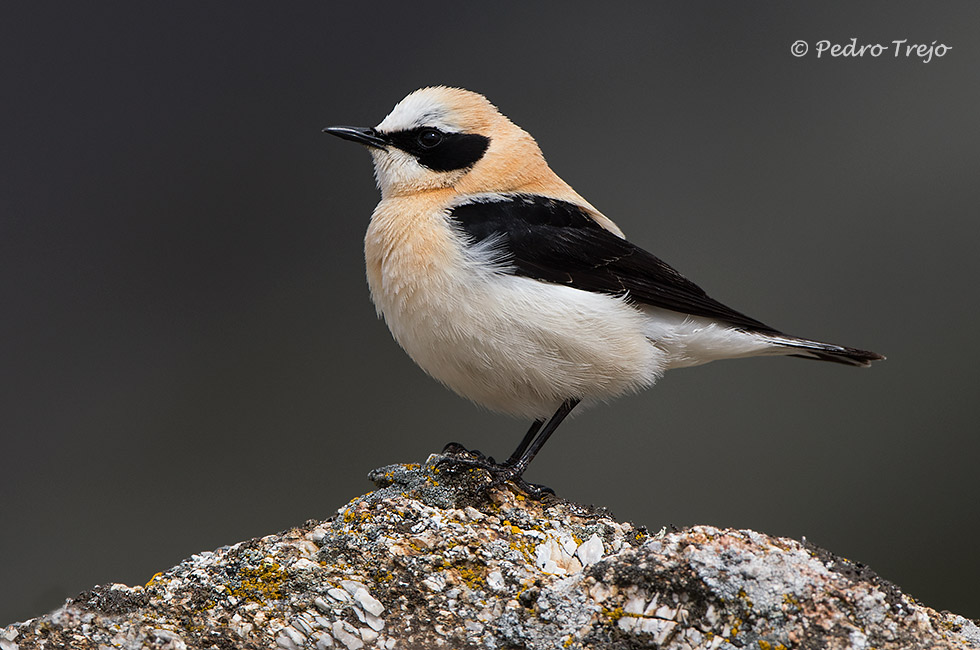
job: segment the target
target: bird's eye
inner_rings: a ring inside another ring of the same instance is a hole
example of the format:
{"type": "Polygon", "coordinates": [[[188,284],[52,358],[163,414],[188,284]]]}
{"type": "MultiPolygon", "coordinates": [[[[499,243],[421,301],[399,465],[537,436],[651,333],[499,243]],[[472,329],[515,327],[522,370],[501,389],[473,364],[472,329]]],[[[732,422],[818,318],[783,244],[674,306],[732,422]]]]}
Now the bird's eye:
{"type": "Polygon", "coordinates": [[[418,144],[424,149],[432,149],[441,143],[443,139],[443,136],[441,132],[435,129],[428,128],[422,130],[417,137],[418,144]]]}

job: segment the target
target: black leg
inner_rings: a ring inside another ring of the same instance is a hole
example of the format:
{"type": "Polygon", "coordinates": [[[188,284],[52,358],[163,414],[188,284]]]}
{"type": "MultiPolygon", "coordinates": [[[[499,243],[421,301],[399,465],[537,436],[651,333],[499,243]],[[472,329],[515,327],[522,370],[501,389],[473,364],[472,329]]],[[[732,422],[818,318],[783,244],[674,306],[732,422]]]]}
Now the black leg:
{"type": "Polygon", "coordinates": [[[526,450],[545,421],[542,418],[534,421],[516,449],[506,461],[502,465],[506,467],[512,466],[519,460],[526,450]]]}
{"type": "Polygon", "coordinates": [[[560,406],[537,437],[517,460],[513,463],[509,462],[505,464],[513,470],[513,478],[520,478],[528,465],[561,423],[580,401],[579,399],[568,399],[560,406]]]}
{"type": "Polygon", "coordinates": [[[561,423],[580,401],[579,399],[569,399],[562,403],[553,416],[544,424],[543,420],[534,421],[517,448],[508,460],[500,464],[476,451],[469,451],[457,443],[449,443],[442,451],[448,456],[439,462],[464,467],[475,467],[488,471],[492,477],[492,485],[498,485],[506,481],[513,481],[516,486],[534,499],[539,499],[546,493],[554,492],[545,486],[530,484],[523,480],[522,475],[528,465],[561,423]]]}

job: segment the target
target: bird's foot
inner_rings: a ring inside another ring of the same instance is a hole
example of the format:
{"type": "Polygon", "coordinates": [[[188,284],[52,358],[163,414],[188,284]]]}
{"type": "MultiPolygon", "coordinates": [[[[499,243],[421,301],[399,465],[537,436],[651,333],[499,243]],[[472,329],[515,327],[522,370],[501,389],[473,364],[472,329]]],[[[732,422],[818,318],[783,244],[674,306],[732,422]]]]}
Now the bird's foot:
{"type": "Polygon", "coordinates": [[[523,469],[517,466],[504,463],[497,463],[493,457],[489,457],[476,450],[469,450],[458,443],[452,442],[445,446],[442,453],[444,457],[439,464],[443,464],[482,469],[489,473],[491,477],[491,487],[497,487],[509,481],[529,497],[535,500],[539,500],[546,494],[555,495],[554,490],[546,486],[526,482],[522,476],[523,469]]]}
{"type": "Polygon", "coordinates": [[[455,442],[450,442],[445,445],[442,451],[442,455],[451,457],[453,461],[459,460],[462,464],[471,463],[476,463],[480,466],[498,466],[493,457],[488,457],[478,450],[469,450],[459,443],[455,442]]]}

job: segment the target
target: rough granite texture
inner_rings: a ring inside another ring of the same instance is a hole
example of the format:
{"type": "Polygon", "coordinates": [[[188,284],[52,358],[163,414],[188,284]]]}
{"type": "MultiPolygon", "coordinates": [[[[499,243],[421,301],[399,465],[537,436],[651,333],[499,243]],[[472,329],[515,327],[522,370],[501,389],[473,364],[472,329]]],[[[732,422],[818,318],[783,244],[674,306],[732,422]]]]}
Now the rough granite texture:
{"type": "Polygon", "coordinates": [[[483,470],[440,464],[444,457],[434,456],[424,465],[391,465],[370,474],[380,489],[352,500],[327,521],[310,521],[298,528],[195,555],[142,586],[104,585],[75,597],[53,613],[0,630],[0,650],[113,648],[328,649],[523,648],[747,648],[763,650],[786,648],[980,648],[980,629],[973,620],[924,607],[865,567],[805,543],[745,530],[723,530],[705,526],[651,535],[602,511],[549,496],[532,501],[509,486],[493,487],[483,470]]]}

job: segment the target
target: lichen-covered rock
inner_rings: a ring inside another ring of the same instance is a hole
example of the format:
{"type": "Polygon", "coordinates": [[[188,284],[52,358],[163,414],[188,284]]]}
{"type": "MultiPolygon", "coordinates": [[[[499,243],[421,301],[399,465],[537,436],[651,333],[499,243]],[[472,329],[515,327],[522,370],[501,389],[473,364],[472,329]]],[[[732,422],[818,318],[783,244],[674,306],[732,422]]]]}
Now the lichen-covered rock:
{"type": "Polygon", "coordinates": [[[0,630],[0,650],[71,648],[257,648],[358,650],[362,648],[754,648],[980,648],[980,628],[969,619],[925,608],[867,569],[808,544],[749,531],[721,530],[706,526],[656,535],[612,518],[609,513],[550,497],[534,502],[511,488],[493,486],[483,470],[443,464],[437,455],[424,465],[392,465],[370,475],[380,489],[349,502],[331,519],[193,556],[142,587],[102,586],[73,598],[54,613],[0,630]]]}

